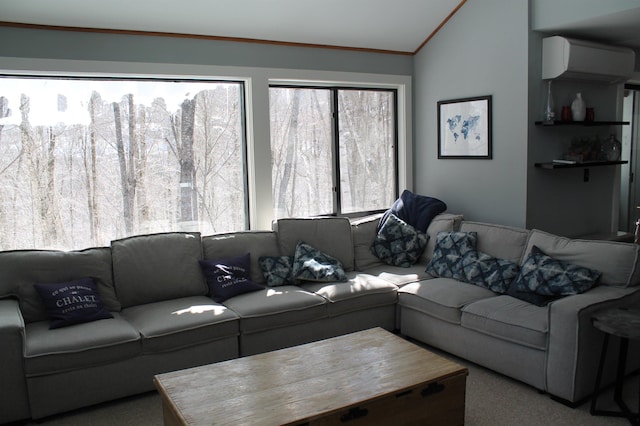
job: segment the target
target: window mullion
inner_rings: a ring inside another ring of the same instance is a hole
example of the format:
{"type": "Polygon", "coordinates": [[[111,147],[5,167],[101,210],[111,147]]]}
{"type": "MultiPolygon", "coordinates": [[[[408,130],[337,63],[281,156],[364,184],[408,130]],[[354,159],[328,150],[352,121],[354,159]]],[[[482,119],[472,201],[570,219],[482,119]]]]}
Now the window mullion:
{"type": "Polygon", "coordinates": [[[338,103],[338,93],[339,89],[333,87],[332,92],[332,119],[333,117],[332,126],[333,131],[332,134],[333,138],[332,142],[333,152],[332,151],[334,162],[333,173],[332,177],[333,181],[333,197],[334,203],[333,214],[342,214],[340,171],[340,152],[339,121],[340,121],[338,103]]]}

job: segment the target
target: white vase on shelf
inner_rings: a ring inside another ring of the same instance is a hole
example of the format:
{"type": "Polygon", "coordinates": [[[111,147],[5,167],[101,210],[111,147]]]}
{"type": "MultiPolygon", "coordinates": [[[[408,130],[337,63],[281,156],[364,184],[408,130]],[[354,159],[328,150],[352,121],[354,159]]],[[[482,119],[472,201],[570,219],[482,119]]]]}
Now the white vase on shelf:
{"type": "Polygon", "coordinates": [[[584,121],[586,114],[586,106],[579,91],[576,96],[571,105],[572,117],[573,121],[584,121]]]}

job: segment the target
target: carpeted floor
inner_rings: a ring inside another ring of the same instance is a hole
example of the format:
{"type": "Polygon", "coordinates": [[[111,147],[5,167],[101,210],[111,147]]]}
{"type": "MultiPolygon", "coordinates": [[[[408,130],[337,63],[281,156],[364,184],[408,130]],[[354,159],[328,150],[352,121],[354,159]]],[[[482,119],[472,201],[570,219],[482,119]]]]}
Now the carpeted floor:
{"type": "MultiPolygon", "coordinates": [[[[589,401],[574,409],[552,400],[547,396],[530,387],[478,366],[445,354],[441,354],[467,367],[470,371],[467,380],[465,424],[475,426],[525,425],[529,426],[578,425],[582,426],[597,425],[629,425],[628,421],[622,418],[602,417],[594,417],[589,414],[589,401]]],[[[41,420],[27,425],[54,426],[88,425],[95,426],[125,426],[162,425],[162,411],[160,397],[154,392],[112,402],[41,420]]],[[[632,410],[637,410],[638,396],[638,375],[628,378],[625,388],[626,399],[632,410]]],[[[599,400],[600,409],[613,407],[609,402],[611,391],[602,395],[599,400]]]]}

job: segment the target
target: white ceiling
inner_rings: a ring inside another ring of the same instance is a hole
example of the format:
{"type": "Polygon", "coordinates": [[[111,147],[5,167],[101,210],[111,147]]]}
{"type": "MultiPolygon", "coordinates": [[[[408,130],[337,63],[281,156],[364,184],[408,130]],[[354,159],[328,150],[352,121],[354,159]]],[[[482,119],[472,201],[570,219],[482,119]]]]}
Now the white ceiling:
{"type": "Polygon", "coordinates": [[[464,0],[325,0],[319,1],[299,0],[112,0],[104,1],[76,0],[0,0],[0,21],[45,25],[159,32],[255,39],[274,41],[406,52],[415,52],[422,44],[464,0]]]}
{"type": "MultiPolygon", "coordinates": [[[[308,0],[0,0],[0,21],[39,25],[172,33],[211,36],[380,50],[413,53],[458,9],[463,6],[466,0],[324,0],[320,2],[308,0]]],[[[640,7],[631,10],[577,22],[557,28],[536,28],[544,32],[559,34],[640,48],[640,7]]]]}
{"type": "Polygon", "coordinates": [[[596,41],[600,41],[615,45],[626,46],[634,48],[640,48],[640,7],[636,8],[592,18],[578,21],[558,27],[537,28],[537,30],[549,33],[555,33],[577,38],[590,39],[596,41]]]}

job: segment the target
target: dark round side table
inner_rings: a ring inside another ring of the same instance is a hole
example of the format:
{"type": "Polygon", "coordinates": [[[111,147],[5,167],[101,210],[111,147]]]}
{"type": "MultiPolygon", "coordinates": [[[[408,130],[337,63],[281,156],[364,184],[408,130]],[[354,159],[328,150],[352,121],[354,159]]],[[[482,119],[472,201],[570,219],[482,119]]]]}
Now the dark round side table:
{"type": "MultiPolygon", "coordinates": [[[[640,339],[640,309],[614,308],[597,312],[592,318],[594,327],[605,333],[601,355],[590,410],[591,415],[599,415],[623,417],[627,417],[632,425],[640,425],[640,413],[631,411],[624,401],[622,396],[629,340],[640,339]],[[597,410],[596,405],[598,396],[601,391],[600,386],[608,348],[609,339],[612,335],[620,338],[620,344],[616,378],[614,390],[614,400],[622,411],[597,410]]],[[[638,404],[638,409],[640,412],[640,389],[639,387],[638,404]]]]}

